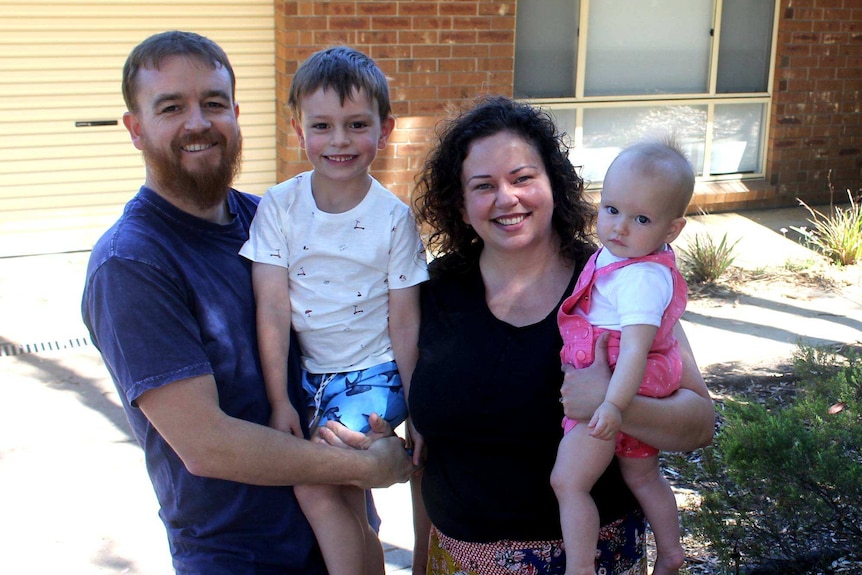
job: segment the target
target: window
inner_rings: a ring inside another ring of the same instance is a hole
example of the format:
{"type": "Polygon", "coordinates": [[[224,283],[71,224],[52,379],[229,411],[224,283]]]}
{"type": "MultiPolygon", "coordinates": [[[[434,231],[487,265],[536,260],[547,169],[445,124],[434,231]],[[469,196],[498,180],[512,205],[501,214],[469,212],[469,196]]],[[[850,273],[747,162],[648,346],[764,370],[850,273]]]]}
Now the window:
{"type": "Polygon", "coordinates": [[[704,179],[761,177],[770,97],[776,4],[773,0],[519,0],[516,25],[515,96],[548,109],[573,140],[572,161],[583,168],[583,176],[590,182],[599,183],[611,161],[622,147],[645,137],[673,134],[685,148],[698,176],[704,179]]]}

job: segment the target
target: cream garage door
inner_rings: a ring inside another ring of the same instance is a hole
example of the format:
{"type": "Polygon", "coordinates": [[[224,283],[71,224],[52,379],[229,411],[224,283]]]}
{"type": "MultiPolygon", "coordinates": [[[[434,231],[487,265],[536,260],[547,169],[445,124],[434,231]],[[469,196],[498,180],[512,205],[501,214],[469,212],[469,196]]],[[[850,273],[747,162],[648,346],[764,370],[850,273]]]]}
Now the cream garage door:
{"type": "Polygon", "coordinates": [[[121,118],[125,108],[120,92],[121,68],[130,50],[149,34],[170,29],[192,30],[214,39],[227,51],[237,75],[237,100],[241,107],[240,122],[244,137],[243,171],[235,186],[261,195],[276,179],[274,2],[270,0],[183,0],[151,2],[129,0],[0,0],[0,221],[0,257],[87,250],[116,217],[144,180],[141,155],[131,144],[121,118]]]}

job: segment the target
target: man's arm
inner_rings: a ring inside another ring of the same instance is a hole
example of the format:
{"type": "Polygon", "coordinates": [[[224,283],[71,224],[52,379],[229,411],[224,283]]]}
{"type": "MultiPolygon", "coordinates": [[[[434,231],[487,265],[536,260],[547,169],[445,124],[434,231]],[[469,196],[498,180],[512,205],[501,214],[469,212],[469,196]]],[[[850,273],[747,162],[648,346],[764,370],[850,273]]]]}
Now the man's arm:
{"type": "MultiPolygon", "coordinates": [[[[683,371],[680,389],[672,395],[659,399],[637,395],[624,413],[622,431],[663,451],[689,451],[708,445],[712,440],[714,433],[715,411],[711,398],[696,363],[689,343],[681,327],[678,323],[673,330],[678,340],[683,366],[683,371]]],[[[597,341],[595,360],[589,368],[576,369],[570,365],[563,365],[565,375],[561,394],[565,413],[569,418],[583,420],[588,417],[604,399],[610,376],[610,370],[607,364],[607,335],[597,341]]]]}
{"type": "Polygon", "coordinates": [[[173,448],[192,474],[259,485],[333,484],[353,485],[362,488],[384,487],[408,480],[414,469],[400,439],[394,436],[377,440],[366,450],[340,449],[313,443],[273,429],[229,416],[219,408],[217,388],[213,376],[201,376],[173,382],[143,393],[137,400],[137,404],[156,429],[173,448]]]}

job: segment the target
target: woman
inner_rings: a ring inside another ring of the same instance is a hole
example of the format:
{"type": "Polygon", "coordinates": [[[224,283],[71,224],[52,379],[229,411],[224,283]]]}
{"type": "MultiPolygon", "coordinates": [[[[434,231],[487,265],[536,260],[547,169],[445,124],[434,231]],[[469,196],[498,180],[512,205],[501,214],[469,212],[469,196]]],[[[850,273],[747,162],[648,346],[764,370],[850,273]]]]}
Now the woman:
{"type": "MultiPolygon", "coordinates": [[[[595,212],[583,195],[583,183],[567,159],[567,148],[549,116],[533,107],[498,97],[486,99],[446,125],[427,161],[413,201],[418,220],[430,228],[430,246],[439,257],[431,264],[432,280],[423,285],[419,360],[413,376],[409,404],[411,416],[427,447],[421,494],[432,525],[428,556],[428,574],[563,573],[565,565],[557,503],[549,481],[561,435],[562,401],[570,418],[581,418],[601,404],[609,376],[606,364],[567,373],[564,388],[559,353],[562,344],[556,323],[557,308],[571,291],[581,269],[595,247],[588,235],[595,212]]],[[[710,443],[715,413],[684,336],[678,329],[685,360],[683,389],[665,400],[638,398],[626,412],[623,430],[664,450],[690,450],[710,443]]],[[[622,481],[617,466],[612,466],[593,489],[603,524],[597,566],[600,573],[645,574],[644,518],[622,481]]]]}

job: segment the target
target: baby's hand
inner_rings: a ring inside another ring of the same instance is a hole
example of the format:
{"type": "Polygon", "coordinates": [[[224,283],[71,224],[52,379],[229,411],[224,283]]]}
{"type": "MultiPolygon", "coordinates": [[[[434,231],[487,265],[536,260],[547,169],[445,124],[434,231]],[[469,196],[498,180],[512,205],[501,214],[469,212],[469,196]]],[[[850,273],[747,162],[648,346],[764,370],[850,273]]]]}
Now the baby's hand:
{"type": "Polygon", "coordinates": [[[595,412],[589,424],[591,430],[590,435],[602,440],[610,440],[614,438],[621,429],[622,415],[620,409],[615,405],[608,401],[604,401],[595,412]]]}
{"type": "Polygon", "coordinates": [[[289,402],[280,402],[272,406],[272,412],[270,420],[270,426],[275,429],[288,433],[301,438],[303,435],[297,411],[293,407],[289,402]]]}

